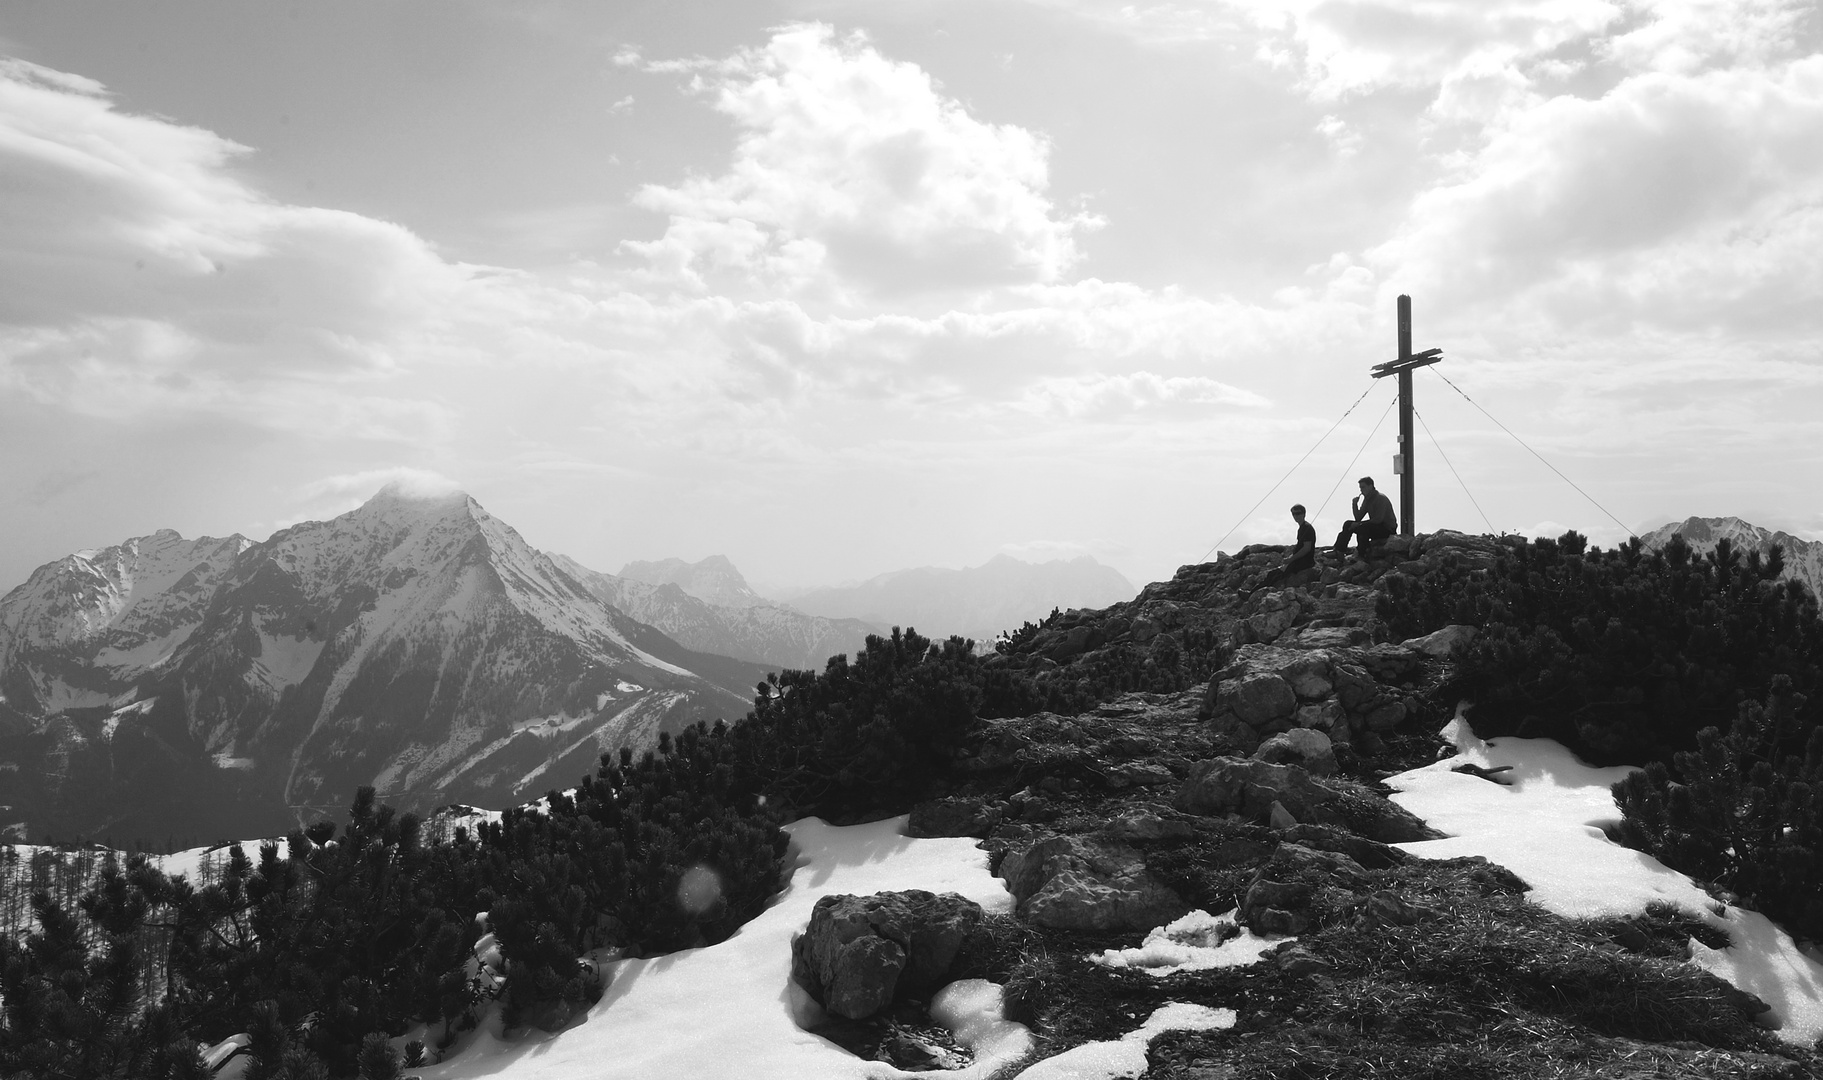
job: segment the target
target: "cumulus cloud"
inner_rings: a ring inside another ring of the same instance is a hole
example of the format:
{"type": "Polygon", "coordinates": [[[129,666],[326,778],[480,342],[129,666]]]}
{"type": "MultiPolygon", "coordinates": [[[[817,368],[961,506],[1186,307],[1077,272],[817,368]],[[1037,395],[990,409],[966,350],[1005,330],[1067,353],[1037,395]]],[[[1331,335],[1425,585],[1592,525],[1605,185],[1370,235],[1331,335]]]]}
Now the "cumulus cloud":
{"type": "Polygon", "coordinates": [[[669,277],[699,285],[720,274],[788,289],[818,290],[837,299],[1057,280],[1079,259],[1075,236],[1100,222],[1086,213],[1061,213],[1047,194],[1049,141],[1015,125],[979,121],[914,64],[887,59],[860,34],[839,37],[829,25],[809,24],[780,29],[764,46],[744,49],[696,75],[696,84],[740,130],[732,160],[725,172],[642,189],[638,203],[669,217],[662,238],[625,244],[669,277]]]}
{"type": "Polygon", "coordinates": [[[1632,72],[1600,96],[1552,95],[1508,111],[1486,127],[1480,146],[1451,163],[1433,185],[1415,195],[1405,225],[1369,254],[1370,265],[1449,304],[1542,306],[1556,325],[1653,325],[1697,329],[1723,324],[1741,332],[1811,333],[1820,325],[1815,297],[1823,282],[1823,55],[1813,54],[1764,67],[1632,72]]]}

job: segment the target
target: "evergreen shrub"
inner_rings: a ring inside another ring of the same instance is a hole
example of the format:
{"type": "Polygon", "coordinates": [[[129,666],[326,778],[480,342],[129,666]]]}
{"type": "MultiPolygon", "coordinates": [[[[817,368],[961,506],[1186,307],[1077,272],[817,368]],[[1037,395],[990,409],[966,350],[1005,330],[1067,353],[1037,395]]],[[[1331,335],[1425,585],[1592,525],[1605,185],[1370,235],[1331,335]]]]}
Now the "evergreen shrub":
{"type": "MultiPolygon", "coordinates": [[[[1765,696],[1775,675],[1784,674],[1815,702],[1823,674],[1823,631],[1815,599],[1799,581],[1778,581],[1783,553],[1742,555],[1725,541],[1700,557],[1678,536],[1658,551],[1647,552],[1636,538],[1611,551],[1588,547],[1584,538],[1572,531],[1557,540],[1508,538],[1503,550],[1485,570],[1453,552],[1422,580],[1394,575],[1378,602],[1378,614],[1396,639],[1423,634],[1452,623],[1474,625],[1482,631],[1457,663],[1455,687],[1473,703],[1468,719],[1480,736],[1512,735],[1555,738],[1598,765],[1668,761],[1673,753],[1695,747],[1697,731],[1726,723],[1743,701],[1765,696]]],[[[1813,702],[1798,719],[1814,727],[1823,716],[1813,702]]]]}

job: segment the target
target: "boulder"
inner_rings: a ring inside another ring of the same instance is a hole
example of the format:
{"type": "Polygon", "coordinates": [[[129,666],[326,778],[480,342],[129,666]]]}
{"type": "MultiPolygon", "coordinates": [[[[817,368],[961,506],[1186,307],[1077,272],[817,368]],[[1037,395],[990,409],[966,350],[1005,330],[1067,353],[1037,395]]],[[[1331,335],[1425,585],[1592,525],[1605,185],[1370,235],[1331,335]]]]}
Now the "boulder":
{"type": "Polygon", "coordinates": [[[1290,628],[1302,611],[1301,605],[1295,601],[1274,602],[1273,606],[1246,619],[1243,624],[1248,639],[1257,642],[1271,642],[1290,628]]]}
{"type": "Polygon", "coordinates": [[[1300,706],[1293,719],[1297,727],[1315,729],[1330,735],[1333,742],[1339,734],[1345,738],[1348,727],[1346,715],[1338,701],[1331,699],[1320,702],[1300,706]]]}
{"type": "Polygon", "coordinates": [[[1363,645],[1371,641],[1371,633],[1358,626],[1326,626],[1322,627],[1308,627],[1287,632],[1278,639],[1278,644],[1313,649],[1329,649],[1363,645]]]}
{"type": "Polygon", "coordinates": [[[1362,721],[1367,731],[1382,732],[1392,729],[1405,719],[1407,710],[1403,702],[1395,700],[1385,702],[1374,707],[1363,714],[1362,721]]]}
{"type": "Polygon", "coordinates": [[[1305,701],[1316,701],[1327,697],[1334,690],[1330,674],[1331,659],[1326,652],[1312,650],[1304,653],[1279,670],[1279,674],[1291,687],[1297,697],[1305,701]]]}
{"type": "Polygon", "coordinates": [[[1190,908],[1175,892],[1151,875],[1138,852],[1117,840],[1052,835],[1006,854],[997,870],[1015,899],[1017,915],[1038,925],[1067,930],[1120,931],[1150,930],[1184,915],[1190,908]]]}
{"type": "Polygon", "coordinates": [[[1403,647],[1413,649],[1431,657],[1446,659],[1459,655],[1477,636],[1476,628],[1468,625],[1452,624],[1425,636],[1410,639],[1402,643],[1403,647]]]}
{"type": "Polygon", "coordinates": [[[1265,727],[1274,721],[1289,718],[1298,706],[1297,695],[1286,680],[1275,674],[1260,673],[1221,683],[1216,692],[1216,712],[1229,711],[1241,721],[1256,729],[1265,727]]]}
{"type": "Polygon", "coordinates": [[[1239,919],[1260,934],[1297,934],[1313,924],[1338,917],[1354,906],[1356,893],[1368,884],[1368,872],[1345,854],[1316,850],[1297,843],[1282,841],[1252,880],[1240,904],[1239,919]]]}
{"type": "Polygon", "coordinates": [[[1299,727],[1274,735],[1263,742],[1252,755],[1255,760],[1278,764],[1295,765],[1316,776],[1327,776],[1335,773],[1337,765],[1332,743],[1328,735],[1313,728],[1299,727]]]}
{"type": "Polygon", "coordinates": [[[1213,816],[1235,813],[1260,824],[1267,821],[1276,800],[1295,820],[1331,822],[1337,819],[1325,809],[1339,796],[1314,780],[1307,772],[1298,767],[1224,756],[1195,764],[1178,792],[1173,805],[1182,812],[1213,816]]]}
{"type": "Polygon", "coordinates": [[[1357,712],[1383,694],[1380,685],[1360,666],[1344,663],[1335,663],[1332,667],[1332,677],[1336,693],[1344,708],[1351,713],[1357,712]]]}
{"type": "Polygon", "coordinates": [[[978,904],[956,894],[937,895],[919,889],[868,896],[828,895],[817,901],[805,931],[793,940],[793,978],[831,1013],[854,1020],[870,1016],[900,997],[924,997],[948,981],[946,977],[964,943],[979,927],[984,913],[978,904]]]}

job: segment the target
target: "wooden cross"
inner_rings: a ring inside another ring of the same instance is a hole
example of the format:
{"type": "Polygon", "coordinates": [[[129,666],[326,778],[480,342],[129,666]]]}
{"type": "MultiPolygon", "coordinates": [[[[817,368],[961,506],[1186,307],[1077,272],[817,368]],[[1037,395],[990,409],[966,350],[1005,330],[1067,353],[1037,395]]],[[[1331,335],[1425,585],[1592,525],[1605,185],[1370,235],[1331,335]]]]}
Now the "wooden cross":
{"type": "Polygon", "coordinates": [[[1400,534],[1409,538],[1415,534],[1415,490],[1412,370],[1439,362],[1443,358],[1441,348],[1434,348],[1414,355],[1411,350],[1411,298],[1401,294],[1397,299],[1398,339],[1398,356],[1396,360],[1372,366],[1372,377],[1376,379],[1396,374],[1398,378],[1400,417],[1399,453],[1394,457],[1394,471],[1400,478],[1400,534]]]}

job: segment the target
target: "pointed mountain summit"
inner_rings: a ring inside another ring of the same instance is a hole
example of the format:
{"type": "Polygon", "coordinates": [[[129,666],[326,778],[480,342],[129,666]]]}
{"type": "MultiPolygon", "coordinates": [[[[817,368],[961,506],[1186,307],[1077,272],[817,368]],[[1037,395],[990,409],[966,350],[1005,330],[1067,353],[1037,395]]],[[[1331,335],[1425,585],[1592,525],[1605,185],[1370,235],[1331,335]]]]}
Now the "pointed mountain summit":
{"type": "Polygon", "coordinates": [[[1754,525],[1738,517],[1690,517],[1681,522],[1669,523],[1642,535],[1639,539],[1649,548],[1661,548],[1673,535],[1681,534],[1692,549],[1702,555],[1713,551],[1720,540],[1727,539],[1737,550],[1767,552],[1775,544],[1783,548],[1785,568],[1781,577],[1803,581],[1815,595],[1823,596],[1823,541],[1813,541],[1754,525]]]}
{"type": "Polygon", "coordinates": [[[678,586],[684,593],[709,603],[734,608],[777,604],[756,594],[726,556],[712,555],[694,563],[687,563],[675,557],[653,562],[634,561],[624,565],[617,577],[657,586],[672,584],[678,586]]]}
{"type": "MultiPolygon", "coordinates": [[[[175,554],[132,578],[139,592],[90,580],[96,556],[68,569],[53,563],[0,603],[0,657],[20,653],[27,661],[0,669],[0,680],[58,692],[7,696],[51,760],[76,763],[52,767],[5,801],[38,810],[33,832],[145,826],[142,804],[181,802],[183,793],[118,751],[152,740],[185,783],[214,795],[274,827],[342,808],[358,785],[405,809],[426,810],[454,801],[503,806],[570,783],[622,746],[639,750],[695,721],[741,717],[761,667],[695,653],[600,601],[548,557],[460,491],[423,497],[391,485],[359,508],[328,521],[300,523],[237,551],[221,565],[205,561],[185,572],[175,554]],[[132,806],[77,796],[84,767],[132,772],[152,791],[132,806]],[[176,612],[165,624],[146,619],[135,637],[80,635],[126,609],[176,612]],[[80,646],[14,648],[12,639],[80,642],[80,646]],[[130,653],[134,664],[108,668],[96,660],[130,653]]],[[[170,535],[161,543],[191,560],[202,544],[170,535]]],[[[221,835],[244,833],[248,822],[236,819],[221,835]]],[[[194,807],[186,822],[212,819],[194,807]]]]}

